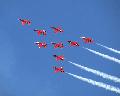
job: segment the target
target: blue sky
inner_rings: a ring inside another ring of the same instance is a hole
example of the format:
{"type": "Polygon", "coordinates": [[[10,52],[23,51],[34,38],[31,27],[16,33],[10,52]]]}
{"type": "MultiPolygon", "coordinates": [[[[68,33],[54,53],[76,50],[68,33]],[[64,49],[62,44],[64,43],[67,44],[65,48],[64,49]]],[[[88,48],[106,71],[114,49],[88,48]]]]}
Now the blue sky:
{"type": "Polygon", "coordinates": [[[116,63],[102,58],[83,49],[83,46],[120,59],[120,55],[109,51],[95,44],[91,45],[90,44],[86,45],[82,41],[79,37],[82,36],[92,37],[95,41],[95,42],[120,50],[120,44],[119,46],[120,37],[119,39],[120,33],[120,26],[119,28],[120,22],[120,0],[19,0],[21,1],[15,0],[0,0],[0,13],[1,11],[0,20],[0,41],[1,45],[0,50],[0,85],[0,96],[66,96],[99,96],[97,95],[106,96],[118,96],[120,95],[110,91],[106,91],[105,89],[94,86],[74,78],[66,74],[54,74],[51,66],[64,66],[65,71],[98,81],[106,83],[120,88],[120,84],[104,79],[87,72],[81,70],[72,65],[65,61],[63,62],[56,62],[52,55],[55,54],[64,55],[67,60],[92,68],[99,70],[106,73],[120,77],[120,70],[119,72],[120,65],[116,63]],[[62,41],[67,48],[61,49],[53,49],[53,46],[49,44],[46,49],[41,49],[37,48],[34,44],[35,41],[46,41],[48,44],[52,41],[62,41]],[[45,29],[47,32],[47,37],[38,37],[33,30],[34,28],[45,29]],[[50,28],[50,26],[61,26],[64,30],[64,34],[55,34],[50,28]],[[67,40],[74,40],[80,42],[80,48],[72,48],[68,46],[67,40]],[[18,18],[30,19],[32,22],[31,26],[22,26],[18,20],[18,18]]]}

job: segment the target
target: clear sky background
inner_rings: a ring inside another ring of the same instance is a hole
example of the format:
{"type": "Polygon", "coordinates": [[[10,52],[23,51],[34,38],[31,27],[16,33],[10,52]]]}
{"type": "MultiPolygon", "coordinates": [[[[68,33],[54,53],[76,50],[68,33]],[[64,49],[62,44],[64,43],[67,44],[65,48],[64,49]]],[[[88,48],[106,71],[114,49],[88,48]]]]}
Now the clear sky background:
{"type": "Polygon", "coordinates": [[[107,46],[120,50],[120,0],[0,0],[0,45],[1,43],[0,50],[0,96],[118,96],[120,95],[110,91],[106,91],[105,89],[94,86],[87,83],[74,78],[66,74],[59,73],[58,75],[53,72],[52,66],[63,66],[65,71],[91,79],[118,87],[120,87],[120,84],[101,78],[93,74],[86,72],[75,67],[70,64],[66,61],[69,60],[76,63],[113,75],[120,77],[120,64],[104,59],[98,56],[93,54],[86,50],[82,48],[83,46],[120,59],[120,55],[109,51],[95,44],[84,44],[79,37],[82,36],[92,37],[96,43],[100,43],[107,46]],[[52,41],[56,41],[54,42],[62,41],[67,48],[61,49],[53,49],[53,47],[50,43],[52,41]],[[47,30],[47,37],[40,36],[39,38],[33,30],[34,28],[43,29],[47,30]],[[45,49],[40,49],[36,46],[34,44],[35,41],[45,41],[49,43],[47,48],[45,49]],[[60,26],[64,29],[64,33],[56,34],[55,35],[53,31],[49,26],[60,26]],[[72,48],[68,46],[67,40],[72,40],[80,42],[80,47],[76,48],[72,48]],[[64,62],[56,62],[52,55],[54,54],[63,55],[67,58],[64,62]],[[19,18],[28,19],[32,21],[31,26],[22,26],[18,19],[19,18]]]}

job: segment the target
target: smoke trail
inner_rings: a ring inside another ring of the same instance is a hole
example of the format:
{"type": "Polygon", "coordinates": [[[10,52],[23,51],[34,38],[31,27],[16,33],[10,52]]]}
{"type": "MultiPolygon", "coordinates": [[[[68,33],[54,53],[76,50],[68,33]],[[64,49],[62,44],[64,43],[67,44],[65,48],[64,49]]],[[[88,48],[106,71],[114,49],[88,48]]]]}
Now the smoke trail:
{"type": "Polygon", "coordinates": [[[97,43],[96,44],[109,50],[116,53],[120,54],[120,51],[116,50],[117,49],[110,48],[101,44],[97,43]]]}
{"type": "Polygon", "coordinates": [[[120,64],[120,60],[114,57],[112,57],[108,55],[103,54],[99,52],[92,50],[88,48],[86,48],[82,47],[85,49],[95,54],[107,59],[115,62],[120,64]]]}
{"type": "Polygon", "coordinates": [[[84,78],[80,76],[75,75],[71,73],[66,72],[67,74],[72,76],[78,79],[93,85],[95,85],[99,87],[103,88],[110,91],[115,92],[119,94],[120,94],[120,89],[117,87],[112,86],[104,83],[95,81],[91,79],[84,78]]]}
{"type": "Polygon", "coordinates": [[[73,65],[78,67],[88,72],[90,72],[103,78],[114,81],[115,82],[116,82],[120,83],[120,78],[119,78],[115,76],[110,75],[99,71],[97,70],[92,69],[87,67],[85,67],[79,64],[74,63],[70,61],[67,61],[72,64],[73,64],[73,65]]]}

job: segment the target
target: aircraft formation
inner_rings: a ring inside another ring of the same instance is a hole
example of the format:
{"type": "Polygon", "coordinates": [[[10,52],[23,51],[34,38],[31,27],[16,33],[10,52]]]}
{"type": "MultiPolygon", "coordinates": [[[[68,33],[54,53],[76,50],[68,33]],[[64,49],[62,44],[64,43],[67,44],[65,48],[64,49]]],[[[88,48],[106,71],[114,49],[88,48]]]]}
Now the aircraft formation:
{"type": "MultiPolygon", "coordinates": [[[[33,31],[37,33],[38,36],[46,36],[47,35],[47,31],[42,29],[34,29],[33,31]]],[[[61,42],[51,42],[51,46],[52,44],[55,49],[60,48],[64,48],[64,44],[61,42]]],[[[54,31],[55,35],[57,33],[62,33],[65,31],[60,27],[56,27],[52,26],[50,28],[54,31]]],[[[46,42],[42,42],[36,41],[38,42],[34,42],[34,45],[35,43],[38,47],[39,48],[47,48],[47,44],[48,45],[46,42]]],[[[78,47],[81,45],[76,41],[69,40],[67,41],[69,45],[69,46],[74,47],[78,47]]],[[[26,19],[18,19],[24,27],[26,25],[31,25],[31,21],[26,19]]],[[[53,69],[55,73],[59,72],[64,73],[65,72],[63,67],[61,66],[62,67],[53,66],[53,69]]],[[[85,43],[93,43],[94,42],[92,38],[88,37],[80,37],[83,41],[85,43]]],[[[64,59],[65,59],[63,55],[53,55],[53,56],[56,60],[57,61],[64,61],[64,59]]]]}
{"type": "MultiPolygon", "coordinates": [[[[113,86],[107,84],[102,82],[98,82],[94,80],[82,77],[83,76],[79,76],[65,71],[64,70],[63,66],[54,66],[52,67],[55,74],[56,73],[65,73],[73,77],[85,82],[89,83],[89,84],[97,86],[113,92],[117,92],[116,93],[120,94],[120,88],[113,86]]],[[[81,64],[74,63],[70,61],[66,61],[77,67],[81,69],[82,70],[86,71],[90,73],[92,73],[97,76],[99,76],[105,79],[112,80],[112,81],[120,83],[120,78],[112,75],[110,75],[106,73],[102,72],[98,70],[93,69],[85,66],[79,65],[81,64]]],[[[43,41],[41,42],[37,41],[33,43],[39,48],[47,48],[51,43],[51,47],[52,45],[54,49],[62,49],[66,47],[66,46],[64,46],[63,42],[50,42],[49,44],[44,41],[43,43],[43,41]]],[[[82,42],[86,43],[84,44],[95,44],[113,52],[120,54],[120,51],[115,49],[111,48],[108,47],[95,42],[95,43],[94,42],[94,40],[90,37],[80,37],[81,40],[82,38],[82,42]]],[[[110,60],[115,62],[119,64],[120,64],[120,60],[114,57],[112,57],[110,56],[99,52],[88,48],[82,47],[83,48],[88,51],[92,53],[102,57],[102,58],[110,60]]],[[[41,36],[46,37],[47,35],[47,31],[43,29],[33,29],[33,33],[34,32],[39,36],[41,36]]],[[[68,40],[65,42],[69,45],[68,46],[78,48],[76,47],[81,47],[80,43],[76,41],[70,40],[68,40]]],[[[51,26],[53,27],[50,27],[56,35],[57,34],[62,33],[63,35],[64,31],[63,28],[59,27],[51,26]]],[[[55,60],[59,62],[62,62],[66,60],[67,59],[63,56],[65,55],[59,55],[53,54],[55,55],[52,55],[55,60]]],[[[21,23],[24,26],[29,25],[27,26],[31,25],[32,22],[30,20],[22,19],[18,19],[21,23]]]]}

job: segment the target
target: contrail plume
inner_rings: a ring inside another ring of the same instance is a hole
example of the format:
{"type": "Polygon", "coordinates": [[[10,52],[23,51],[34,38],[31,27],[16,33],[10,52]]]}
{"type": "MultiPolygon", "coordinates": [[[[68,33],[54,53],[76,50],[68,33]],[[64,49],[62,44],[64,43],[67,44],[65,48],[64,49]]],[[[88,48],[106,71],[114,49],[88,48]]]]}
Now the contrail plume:
{"type": "Polygon", "coordinates": [[[68,62],[77,67],[81,68],[81,69],[86,71],[89,72],[90,72],[103,78],[114,81],[115,82],[116,82],[120,83],[120,78],[118,78],[118,77],[107,74],[94,69],[89,68],[76,63],[74,63],[70,61],[68,61],[68,62]]]}
{"type": "Polygon", "coordinates": [[[120,51],[116,50],[117,49],[110,48],[101,44],[97,43],[96,44],[98,45],[111,51],[116,53],[120,54],[120,51]]]}
{"type": "Polygon", "coordinates": [[[91,52],[104,58],[115,62],[120,64],[120,60],[114,57],[112,57],[108,55],[106,55],[102,53],[98,52],[88,48],[86,48],[82,47],[85,49],[91,52]]]}
{"type": "Polygon", "coordinates": [[[84,77],[75,75],[71,73],[65,72],[69,75],[71,75],[71,76],[80,80],[88,83],[94,85],[105,89],[110,91],[115,92],[119,94],[120,94],[120,88],[109,85],[104,83],[95,81],[91,79],[85,78],[84,77]]]}

